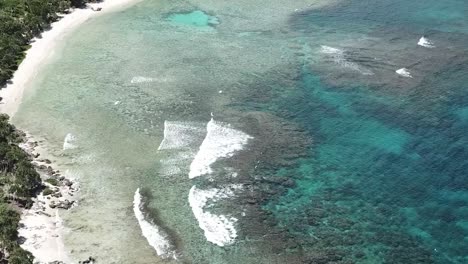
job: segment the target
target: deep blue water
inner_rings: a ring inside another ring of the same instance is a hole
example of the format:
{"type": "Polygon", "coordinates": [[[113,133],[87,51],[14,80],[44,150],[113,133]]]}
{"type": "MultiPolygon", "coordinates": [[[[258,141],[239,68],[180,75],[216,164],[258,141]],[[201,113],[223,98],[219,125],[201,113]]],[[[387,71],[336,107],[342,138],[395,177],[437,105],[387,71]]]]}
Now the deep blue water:
{"type": "Polygon", "coordinates": [[[278,176],[292,175],[298,185],[265,205],[265,209],[273,212],[279,226],[294,236],[306,250],[323,250],[325,256],[313,260],[323,263],[346,260],[350,263],[468,263],[468,76],[467,13],[468,5],[467,1],[400,1],[378,0],[374,1],[349,1],[319,10],[304,11],[290,19],[291,28],[303,35],[302,41],[306,44],[309,36],[316,43],[342,49],[347,60],[363,65],[376,73],[371,76],[362,77],[360,73],[330,73],[328,68],[319,62],[304,60],[299,89],[286,94],[269,107],[270,111],[281,112],[283,116],[295,121],[305,128],[314,141],[308,157],[300,160],[299,165],[277,171],[278,176]],[[415,78],[404,80],[394,72],[399,64],[415,71],[415,78]],[[350,40],[354,36],[375,37],[372,41],[345,46],[337,40],[350,40]],[[434,40],[436,48],[428,49],[416,45],[419,37],[425,34],[434,40]],[[381,66],[385,61],[395,68],[381,66]]]}

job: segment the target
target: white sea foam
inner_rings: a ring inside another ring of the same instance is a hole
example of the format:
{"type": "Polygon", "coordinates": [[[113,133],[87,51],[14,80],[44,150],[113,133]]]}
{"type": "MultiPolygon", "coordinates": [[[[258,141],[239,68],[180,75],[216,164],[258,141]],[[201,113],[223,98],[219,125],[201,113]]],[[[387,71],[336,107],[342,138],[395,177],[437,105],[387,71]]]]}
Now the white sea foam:
{"type": "Polygon", "coordinates": [[[207,134],[200,147],[198,152],[195,157],[190,166],[189,178],[194,178],[203,175],[212,173],[211,165],[219,159],[232,157],[236,151],[242,150],[244,147],[252,137],[238,130],[231,128],[229,124],[228,124],[211,119],[207,125],[207,134]]]}
{"type": "Polygon", "coordinates": [[[158,151],[170,150],[164,153],[167,155],[160,160],[162,167],[161,165],[160,174],[167,176],[177,175],[182,173],[186,174],[190,164],[194,157],[198,148],[206,134],[205,124],[200,122],[189,122],[169,121],[165,121],[164,126],[164,138],[160,144],[158,151]]]}
{"type": "Polygon", "coordinates": [[[132,78],[130,82],[133,84],[138,83],[144,83],[153,82],[154,80],[153,78],[149,77],[140,76],[136,76],[132,78]]]}
{"type": "Polygon", "coordinates": [[[412,76],[409,70],[405,68],[401,68],[401,69],[396,70],[396,73],[404,77],[411,78],[412,78],[412,76]]]}
{"type": "Polygon", "coordinates": [[[136,76],[132,78],[130,82],[133,84],[144,83],[148,83],[155,82],[164,83],[169,81],[169,79],[165,77],[158,78],[148,77],[140,76],[136,76]]]}
{"type": "Polygon", "coordinates": [[[96,161],[96,159],[97,155],[93,153],[82,153],[82,154],[73,158],[72,161],[73,163],[77,163],[81,165],[88,164],[90,164],[96,161]]]}
{"type": "Polygon", "coordinates": [[[77,148],[76,141],[76,137],[71,133],[69,133],[65,136],[63,146],[63,150],[68,150],[77,148]]]}
{"type": "Polygon", "coordinates": [[[328,46],[322,45],[321,48],[321,53],[327,54],[331,54],[342,55],[345,53],[343,51],[337,48],[335,48],[328,46]]]}
{"type": "Polygon", "coordinates": [[[190,148],[195,141],[199,140],[199,137],[202,137],[206,131],[200,123],[190,122],[166,121],[164,123],[164,138],[160,144],[157,150],[179,149],[190,148]]]}
{"type": "Polygon", "coordinates": [[[346,60],[345,55],[343,50],[336,48],[335,48],[328,46],[322,45],[321,48],[320,52],[329,56],[332,58],[334,62],[341,66],[352,70],[357,71],[364,75],[373,75],[374,73],[370,70],[363,67],[362,67],[356,63],[346,60]]]}
{"type": "Polygon", "coordinates": [[[421,46],[428,48],[433,48],[435,47],[431,41],[425,37],[424,36],[420,38],[418,42],[418,45],[421,46]]]}
{"type": "Polygon", "coordinates": [[[229,198],[234,196],[234,190],[238,189],[243,187],[236,185],[230,185],[219,189],[214,188],[203,190],[193,186],[190,190],[188,199],[194,215],[198,222],[200,227],[204,232],[206,240],[219,246],[230,245],[235,242],[237,236],[237,232],[235,228],[235,224],[238,220],[237,218],[224,215],[217,215],[204,210],[208,206],[208,202],[215,202],[221,199],[229,198]]]}
{"type": "Polygon", "coordinates": [[[177,259],[177,255],[172,244],[170,242],[168,238],[167,234],[156,225],[146,220],[143,212],[142,211],[144,205],[141,194],[139,189],[137,189],[134,196],[133,206],[134,214],[137,219],[141,229],[143,235],[147,240],[150,245],[154,248],[158,256],[165,258],[170,258],[177,259]]]}
{"type": "Polygon", "coordinates": [[[182,151],[184,152],[179,152],[174,155],[170,155],[169,157],[162,158],[160,161],[163,166],[161,166],[160,171],[161,174],[167,176],[182,174],[182,173],[186,174],[188,172],[183,170],[188,169],[188,166],[196,153],[189,151],[182,151]]]}

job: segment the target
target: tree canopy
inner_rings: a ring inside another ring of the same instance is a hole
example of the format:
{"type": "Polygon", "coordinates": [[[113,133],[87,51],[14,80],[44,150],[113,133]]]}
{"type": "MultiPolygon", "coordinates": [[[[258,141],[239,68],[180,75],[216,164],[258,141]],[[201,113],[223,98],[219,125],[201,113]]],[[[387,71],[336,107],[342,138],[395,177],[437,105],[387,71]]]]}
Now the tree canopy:
{"type": "MultiPolygon", "coordinates": [[[[23,140],[15,127],[8,122],[9,116],[0,113],[0,263],[21,264],[33,264],[33,255],[19,247],[18,228],[20,215],[15,207],[20,206],[27,207],[31,205],[31,200],[42,187],[41,178],[31,163],[30,158],[17,144],[23,140]]],[[[4,86],[16,70],[23,59],[32,39],[39,36],[43,31],[48,29],[51,23],[57,21],[61,15],[69,12],[71,7],[84,7],[87,2],[96,2],[92,0],[0,0],[0,88],[4,86]]]]}
{"type": "Polygon", "coordinates": [[[24,52],[28,49],[31,39],[40,35],[42,31],[48,29],[51,23],[56,21],[60,18],[59,14],[67,13],[71,7],[81,7],[85,6],[86,2],[93,2],[95,1],[77,0],[0,0],[0,86],[4,86],[11,77],[24,57],[24,52]]]}
{"type": "Polygon", "coordinates": [[[4,114],[0,114],[0,261],[8,255],[8,263],[28,264],[32,263],[33,259],[32,255],[28,252],[20,248],[18,241],[18,227],[20,218],[20,214],[10,206],[11,202],[28,207],[31,203],[31,199],[42,187],[42,183],[39,175],[30,161],[29,155],[17,145],[22,140],[20,134],[13,125],[8,122],[8,116],[4,114]]]}

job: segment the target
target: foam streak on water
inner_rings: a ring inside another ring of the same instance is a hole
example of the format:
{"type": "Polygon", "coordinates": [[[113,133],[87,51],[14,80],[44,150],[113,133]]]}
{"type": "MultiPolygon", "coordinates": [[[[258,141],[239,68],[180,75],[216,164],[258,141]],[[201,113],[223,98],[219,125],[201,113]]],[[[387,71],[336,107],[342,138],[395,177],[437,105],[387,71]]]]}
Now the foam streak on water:
{"type": "Polygon", "coordinates": [[[233,185],[232,185],[218,189],[214,188],[202,190],[194,186],[190,189],[188,200],[194,214],[194,215],[198,222],[200,227],[204,232],[206,240],[219,246],[225,246],[234,243],[237,236],[237,232],[235,228],[235,224],[238,219],[236,218],[223,215],[218,215],[205,211],[204,208],[208,206],[208,202],[215,202],[221,199],[229,198],[234,196],[233,190],[241,188],[241,186],[233,185]]]}
{"type": "Polygon", "coordinates": [[[185,169],[187,168],[190,163],[191,160],[193,159],[194,153],[187,151],[183,152],[179,152],[164,158],[160,159],[161,164],[163,165],[160,170],[161,174],[167,176],[177,175],[185,172],[186,175],[186,173],[185,169]]]}
{"type": "Polygon", "coordinates": [[[335,48],[328,46],[322,45],[321,48],[321,53],[328,54],[339,55],[343,55],[343,51],[337,48],[335,48]]]}
{"type": "Polygon", "coordinates": [[[322,45],[320,51],[320,53],[325,54],[331,57],[335,63],[341,66],[341,67],[350,69],[354,71],[357,71],[364,75],[373,75],[374,73],[370,70],[362,67],[356,63],[348,61],[345,57],[344,51],[337,48],[335,48],[328,46],[322,45]]]}
{"type": "Polygon", "coordinates": [[[203,175],[212,173],[211,165],[218,159],[232,157],[236,151],[241,151],[252,137],[238,130],[231,128],[230,125],[212,119],[207,125],[207,134],[190,166],[189,178],[194,178],[203,175]]]}
{"type": "Polygon", "coordinates": [[[149,83],[153,82],[164,83],[168,82],[170,80],[168,78],[164,77],[157,78],[140,76],[136,76],[131,79],[130,83],[134,84],[145,83],[149,83]]]}
{"type": "Polygon", "coordinates": [[[164,121],[164,137],[157,150],[166,152],[166,156],[161,159],[160,161],[162,165],[161,170],[162,175],[170,176],[183,173],[187,174],[186,170],[195,156],[199,146],[205,136],[206,132],[205,124],[200,122],[164,121]]]}
{"type": "Polygon", "coordinates": [[[171,121],[164,121],[164,137],[157,150],[182,149],[189,148],[193,142],[196,138],[196,136],[204,133],[204,129],[196,123],[185,122],[171,121]]]}
{"type": "Polygon", "coordinates": [[[148,243],[153,247],[158,255],[164,258],[170,258],[177,259],[176,253],[173,246],[170,242],[167,234],[156,225],[145,219],[145,216],[142,210],[143,210],[144,205],[141,194],[139,189],[137,189],[134,196],[133,206],[134,214],[137,219],[139,224],[142,231],[143,236],[147,239],[148,243]]]}

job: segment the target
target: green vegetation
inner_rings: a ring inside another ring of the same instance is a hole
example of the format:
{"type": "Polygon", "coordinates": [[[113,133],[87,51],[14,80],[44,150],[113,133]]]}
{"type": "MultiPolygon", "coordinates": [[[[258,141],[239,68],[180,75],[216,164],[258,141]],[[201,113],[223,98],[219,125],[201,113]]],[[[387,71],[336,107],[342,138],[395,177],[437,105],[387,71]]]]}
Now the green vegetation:
{"type": "MultiPolygon", "coordinates": [[[[0,263],[21,264],[33,264],[33,255],[19,247],[18,240],[18,228],[20,217],[18,207],[28,207],[32,205],[31,197],[35,196],[43,187],[40,177],[31,163],[28,155],[17,145],[22,139],[20,134],[13,125],[9,124],[7,115],[0,114],[0,263]]],[[[24,57],[32,39],[40,36],[41,32],[48,29],[51,23],[60,19],[60,13],[67,13],[71,7],[82,7],[88,2],[96,2],[96,0],[0,0],[0,87],[5,86],[24,57]]],[[[56,181],[48,180],[50,184],[57,185],[56,181]]],[[[52,192],[49,188],[47,192],[52,192]]]]}
{"type": "Polygon", "coordinates": [[[15,207],[27,207],[32,204],[31,197],[35,196],[42,188],[41,178],[30,162],[30,157],[17,145],[22,139],[21,134],[8,121],[8,116],[4,114],[0,114],[0,263],[18,263],[25,264],[32,263],[32,255],[28,252],[20,248],[18,242],[18,233],[17,231],[20,218],[20,215],[15,207]]]}
{"type": "Polygon", "coordinates": [[[47,179],[44,181],[54,186],[58,186],[59,185],[59,181],[58,180],[53,178],[48,178],[50,179],[47,179]]]}
{"type": "Polygon", "coordinates": [[[19,246],[17,242],[18,236],[18,231],[17,231],[20,218],[20,214],[16,211],[12,209],[7,205],[3,203],[0,203],[0,262],[5,263],[18,264],[26,264],[33,263],[33,258],[32,254],[24,250],[19,246]]]}
{"type": "Polygon", "coordinates": [[[3,195],[2,200],[13,201],[22,206],[28,206],[32,197],[40,190],[42,186],[40,177],[31,163],[30,158],[17,144],[22,140],[20,133],[16,130],[14,126],[8,123],[8,116],[4,114],[0,114],[0,189],[3,195]]]}
{"type": "Polygon", "coordinates": [[[43,190],[42,194],[45,196],[49,195],[54,193],[54,191],[47,187],[43,190]]]}
{"type": "Polygon", "coordinates": [[[0,0],[0,87],[5,85],[11,77],[24,57],[24,53],[28,48],[33,37],[39,36],[41,32],[49,28],[50,24],[60,18],[59,13],[67,13],[70,7],[80,7],[84,6],[86,2],[94,2],[96,1],[76,0],[0,0]]]}

